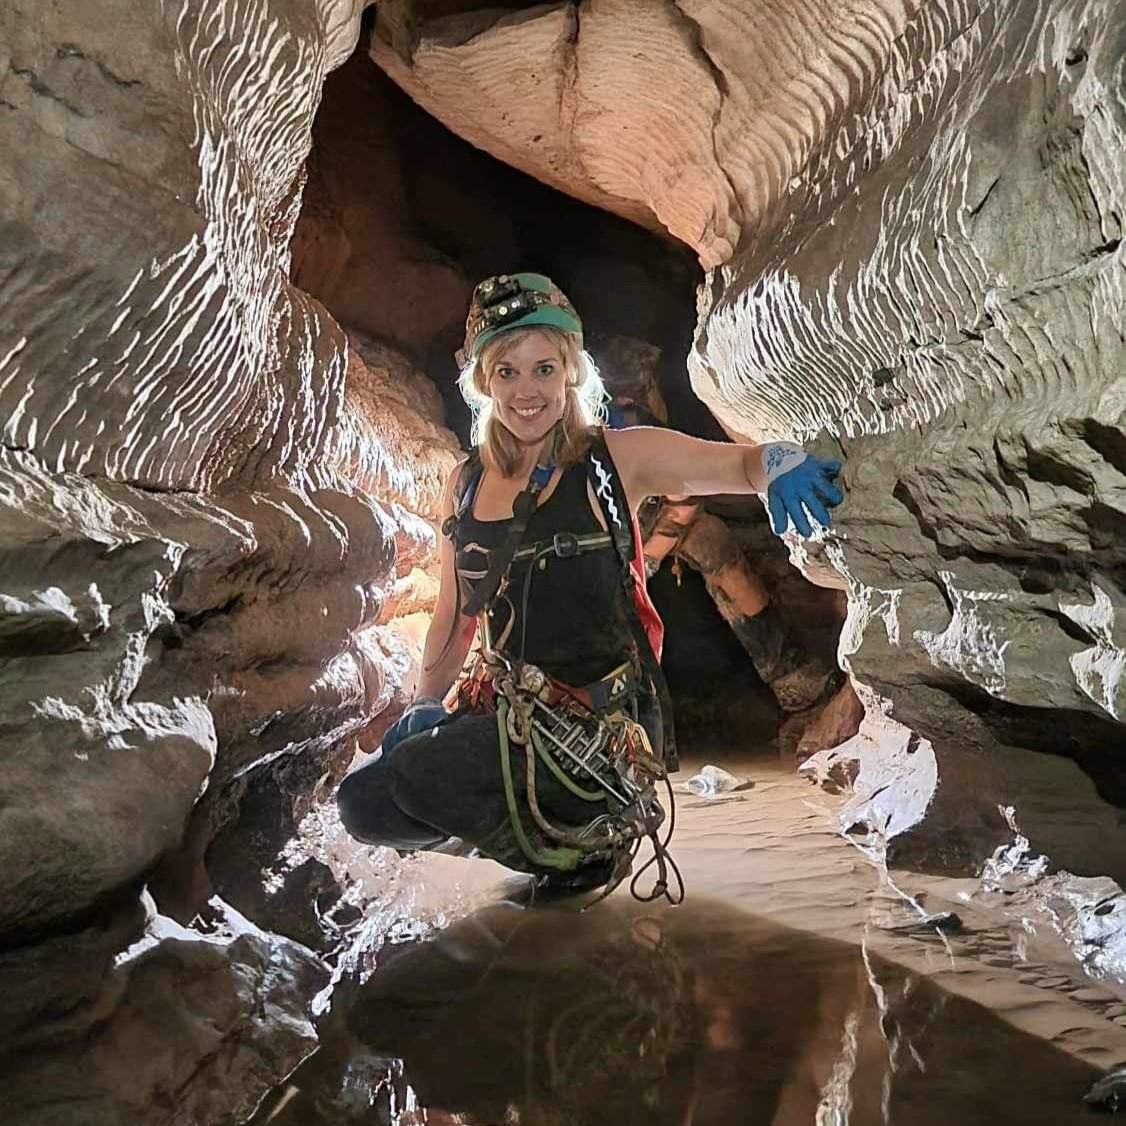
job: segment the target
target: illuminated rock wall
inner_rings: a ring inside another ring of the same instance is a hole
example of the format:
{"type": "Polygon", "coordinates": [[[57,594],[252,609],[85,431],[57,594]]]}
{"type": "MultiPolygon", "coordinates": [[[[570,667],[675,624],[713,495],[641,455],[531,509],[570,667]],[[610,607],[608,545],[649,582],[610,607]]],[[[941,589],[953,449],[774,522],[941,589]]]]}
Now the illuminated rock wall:
{"type": "Polygon", "coordinates": [[[44,1015],[70,1012],[78,1030],[114,957],[145,924],[135,911],[141,884],[151,879],[161,910],[188,919],[208,902],[205,847],[256,779],[291,768],[331,780],[351,758],[356,736],[392,697],[402,670],[365,636],[380,619],[386,591],[432,547],[436,490],[457,449],[422,375],[347,363],[347,340],[323,308],[288,282],[289,244],[299,210],[312,123],[325,73],[346,58],[357,40],[361,0],[157,0],[141,7],[118,0],[44,5],[15,0],[0,15],[0,307],[0,978],[0,994],[22,999],[4,1041],[31,1034],[44,1015]]]}

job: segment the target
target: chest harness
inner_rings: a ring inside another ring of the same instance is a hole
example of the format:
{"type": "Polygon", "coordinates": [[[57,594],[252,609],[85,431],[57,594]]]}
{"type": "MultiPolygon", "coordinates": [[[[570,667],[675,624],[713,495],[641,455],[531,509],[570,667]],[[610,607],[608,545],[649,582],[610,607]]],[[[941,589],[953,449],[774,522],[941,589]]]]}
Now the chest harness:
{"type": "MultiPolygon", "coordinates": [[[[562,560],[590,551],[614,549],[618,557],[622,596],[637,664],[658,698],[665,730],[665,762],[675,762],[670,702],[654,646],[656,615],[646,597],[638,593],[636,528],[621,483],[600,432],[595,433],[585,459],[588,477],[608,531],[594,534],[556,533],[550,541],[524,545],[527,526],[556,468],[553,458],[535,467],[524,490],[516,498],[506,540],[488,555],[488,571],[457,570],[458,614],[477,618],[478,646],[473,663],[457,685],[459,706],[496,711],[502,774],[511,826],[522,853],[533,864],[565,874],[592,860],[612,858],[612,875],[602,895],[607,895],[631,873],[643,840],[650,840],[654,853],[632,878],[630,890],[637,899],[680,901],[685,893],[680,873],[667,851],[675,821],[674,799],[665,764],[655,756],[647,732],[629,710],[637,680],[634,660],[627,662],[596,683],[578,690],[555,680],[523,657],[531,586],[536,568],[551,554],[562,560]],[[536,776],[542,766],[570,793],[599,807],[584,826],[554,824],[539,807],[536,776]],[[493,638],[489,608],[509,596],[512,564],[526,559],[529,563],[519,592],[521,636],[516,658],[507,647],[517,615],[510,613],[500,637],[493,638]],[[514,747],[524,748],[527,813],[547,846],[526,831],[514,782],[510,751],[514,747]],[[654,864],[658,874],[650,892],[639,892],[640,876],[654,864]],[[657,784],[664,783],[671,815],[663,834],[665,814],[657,795],[657,784]],[[475,580],[462,602],[462,579],[475,580]]],[[[462,543],[461,524],[471,508],[484,471],[476,452],[464,464],[455,487],[455,509],[442,528],[456,550],[480,546],[462,543]]]]}

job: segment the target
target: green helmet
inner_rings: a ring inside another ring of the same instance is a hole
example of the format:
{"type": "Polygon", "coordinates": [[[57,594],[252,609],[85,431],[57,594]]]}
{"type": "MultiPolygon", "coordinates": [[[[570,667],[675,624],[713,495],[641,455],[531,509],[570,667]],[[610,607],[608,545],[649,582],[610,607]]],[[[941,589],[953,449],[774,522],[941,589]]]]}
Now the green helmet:
{"type": "Polygon", "coordinates": [[[583,331],[582,323],[570,302],[558,287],[545,275],[534,273],[493,276],[481,282],[474,291],[467,320],[465,343],[457,358],[460,367],[477,357],[488,342],[504,332],[535,327],[552,327],[578,336],[581,345],[583,331]]]}

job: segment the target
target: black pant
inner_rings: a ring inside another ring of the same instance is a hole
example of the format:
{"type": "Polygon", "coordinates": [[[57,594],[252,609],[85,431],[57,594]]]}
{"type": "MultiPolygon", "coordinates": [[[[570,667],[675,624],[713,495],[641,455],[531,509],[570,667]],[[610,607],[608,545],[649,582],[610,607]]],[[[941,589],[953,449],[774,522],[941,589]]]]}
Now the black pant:
{"type": "MultiPolygon", "coordinates": [[[[499,735],[495,715],[461,714],[438,728],[404,740],[387,753],[377,753],[343,780],[337,796],[342,823],[352,836],[364,842],[401,849],[430,849],[451,836],[460,837],[503,865],[520,871],[546,871],[526,859],[512,828],[501,768],[499,735]]],[[[571,793],[540,763],[534,776],[540,809],[551,822],[569,826],[583,825],[606,810],[605,801],[589,802],[571,793]]],[[[538,847],[556,844],[543,838],[531,818],[526,800],[526,763],[524,747],[510,745],[509,752],[516,802],[527,837],[538,847]]],[[[649,736],[659,735],[659,722],[649,736]]]]}
{"type": "MultiPolygon", "coordinates": [[[[500,761],[500,747],[496,716],[464,714],[431,731],[404,740],[386,753],[380,752],[345,778],[337,795],[341,819],[351,835],[367,843],[406,849],[427,849],[452,836],[460,837],[497,861],[517,870],[538,870],[522,853],[511,825],[500,761]]],[[[604,801],[588,802],[570,793],[541,764],[536,773],[536,789],[541,809],[549,819],[565,824],[582,824],[606,810],[604,801]]],[[[514,790],[526,833],[538,845],[544,844],[527,811],[525,748],[512,745],[509,750],[514,790]]]]}

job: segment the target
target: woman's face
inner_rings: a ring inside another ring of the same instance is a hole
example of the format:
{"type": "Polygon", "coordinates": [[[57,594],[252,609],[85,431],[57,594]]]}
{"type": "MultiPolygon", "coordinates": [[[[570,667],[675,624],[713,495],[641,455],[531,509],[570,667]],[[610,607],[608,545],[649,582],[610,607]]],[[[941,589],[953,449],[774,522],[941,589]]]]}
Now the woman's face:
{"type": "Polygon", "coordinates": [[[566,401],[567,375],[563,359],[557,346],[550,338],[540,332],[531,332],[501,351],[494,361],[489,381],[489,392],[494,404],[494,416],[507,427],[519,441],[530,444],[542,440],[562,417],[566,401]]]}

